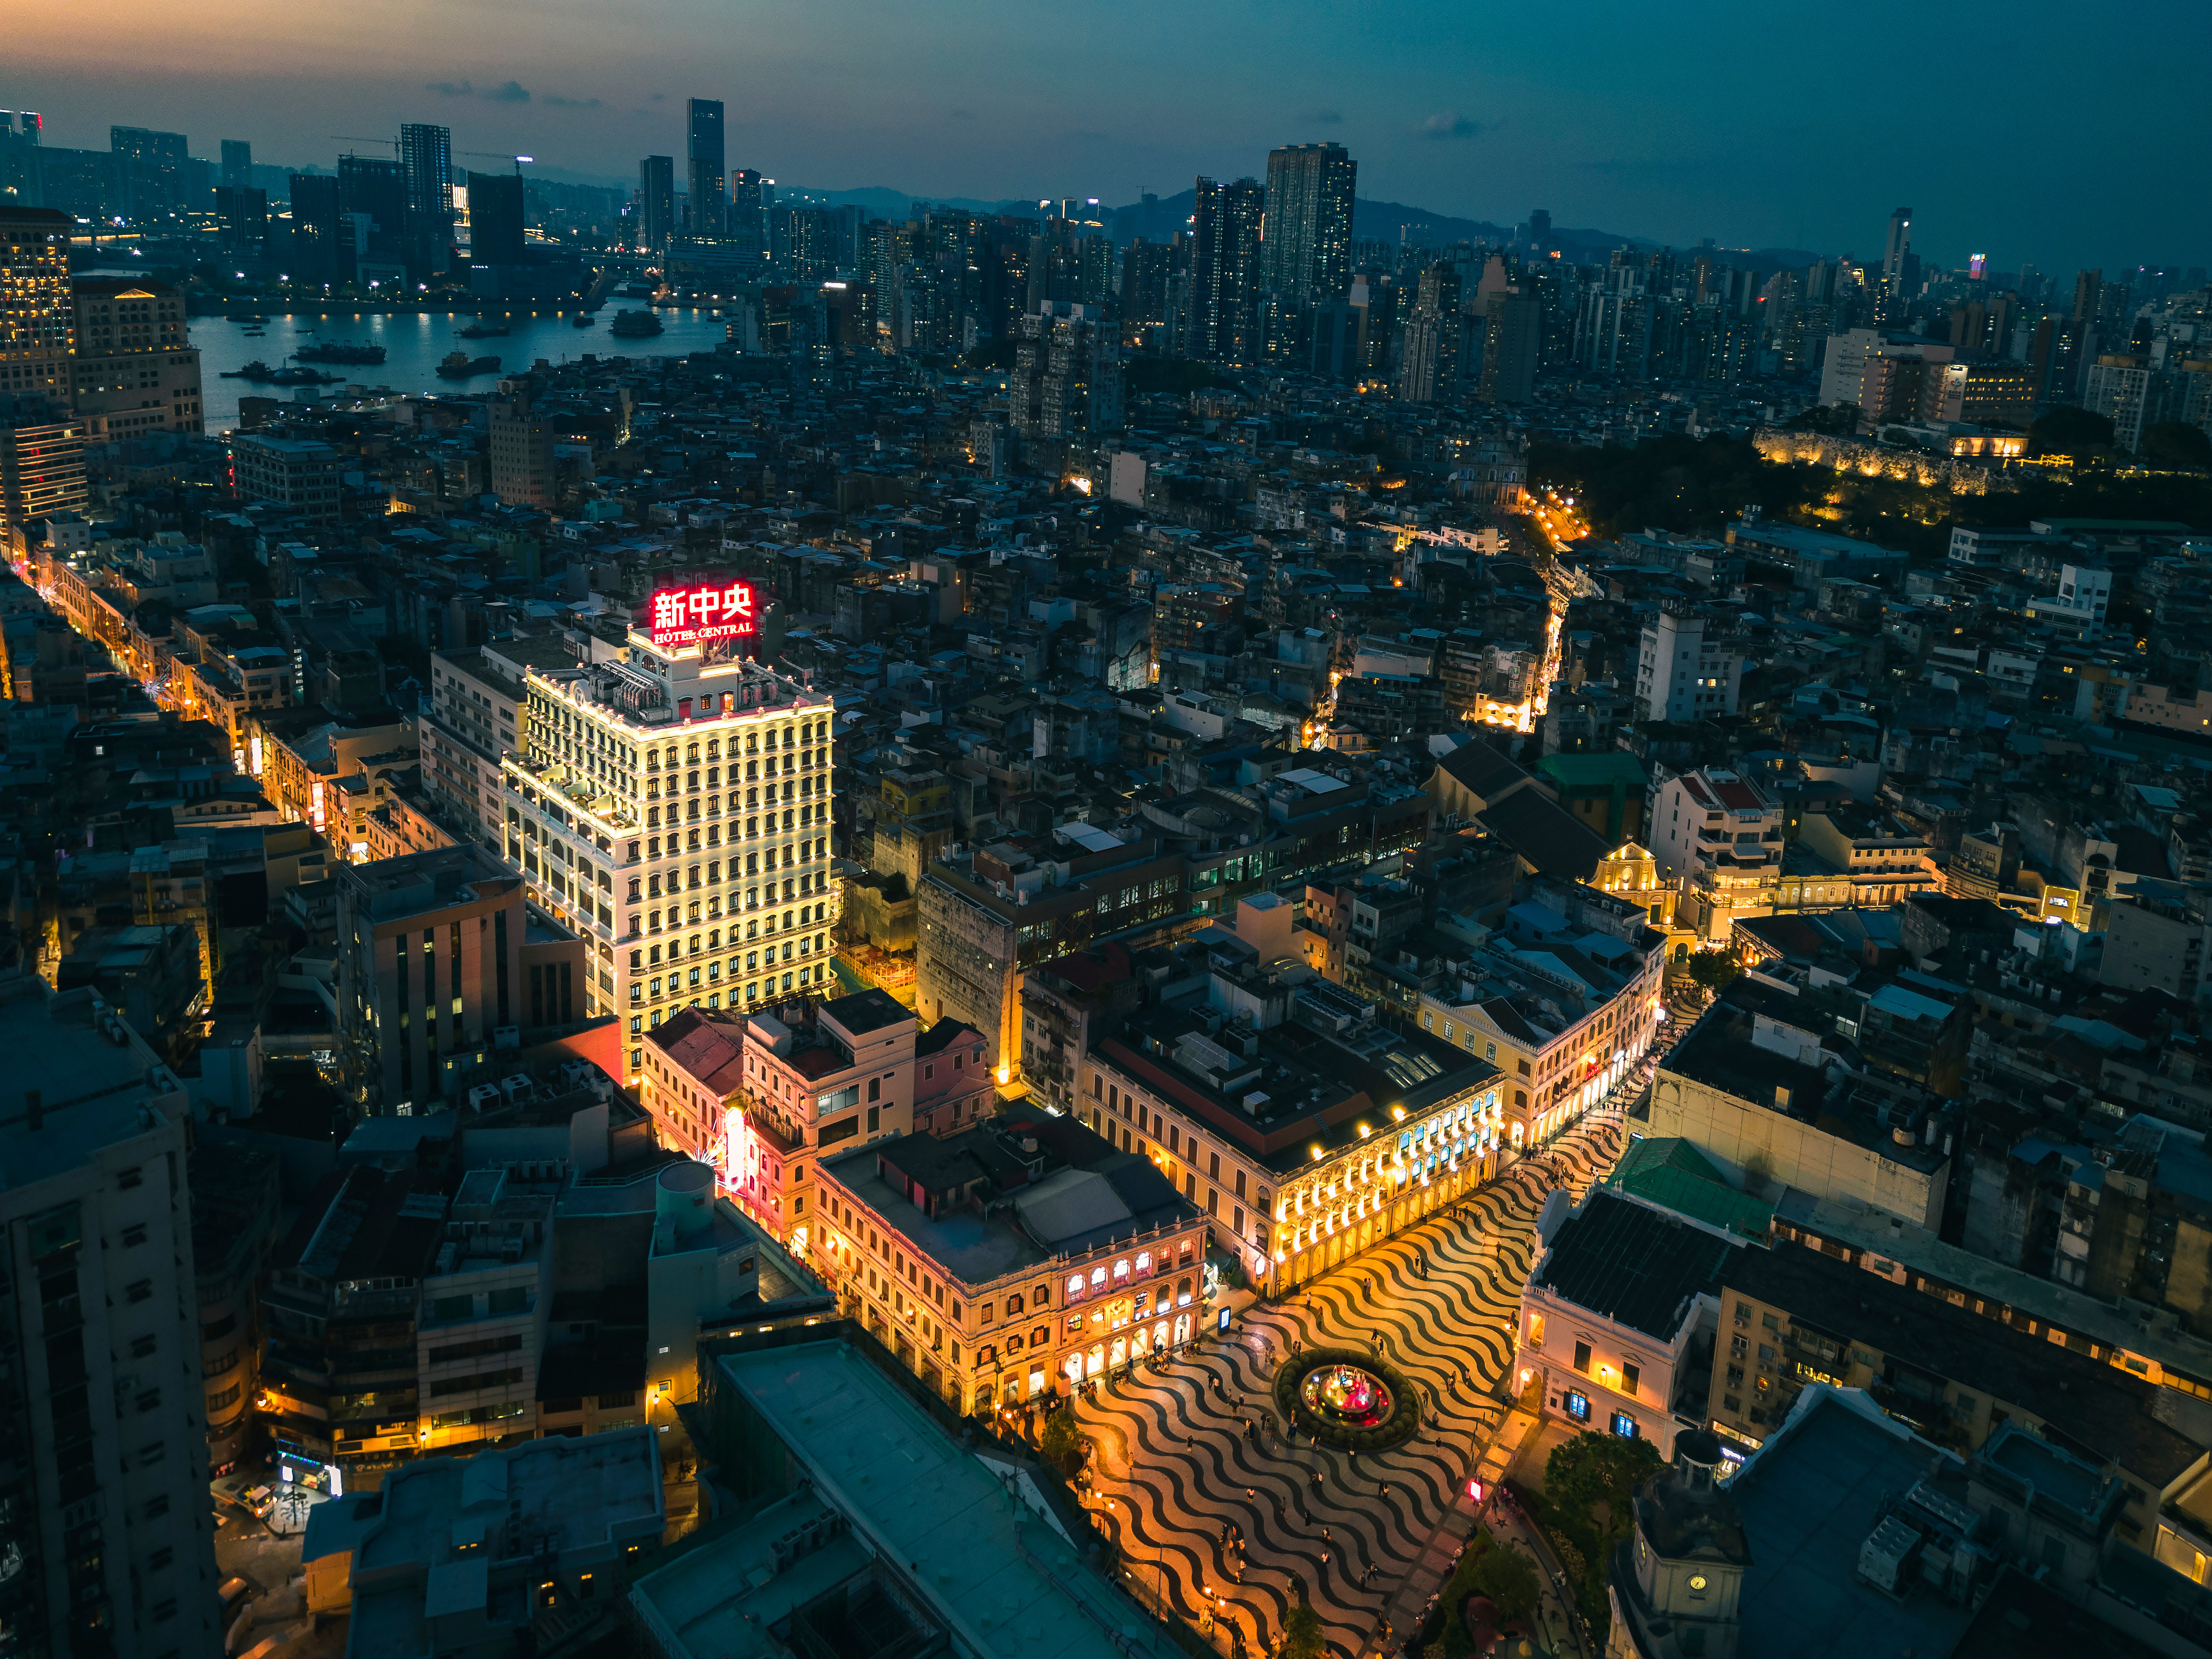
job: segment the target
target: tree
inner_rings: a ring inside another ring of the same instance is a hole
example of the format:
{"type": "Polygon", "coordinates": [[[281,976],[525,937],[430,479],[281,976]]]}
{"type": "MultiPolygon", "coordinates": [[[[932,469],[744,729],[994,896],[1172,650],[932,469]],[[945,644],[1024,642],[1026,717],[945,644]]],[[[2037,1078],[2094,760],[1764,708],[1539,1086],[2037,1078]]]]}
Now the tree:
{"type": "Polygon", "coordinates": [[[2028,434],[2031,454],[2094,455],[2108,453],[2113,441],[2114,429],[2112,421],[2076,405],[2053,405],[2031,424],[2028,434]]]}
{"type": "Polygon", "coordinates": [[[2169,467],[2212,470],[2212,438],[2203,428],[2182,422],[2158,422],[2144,428],[2140,449],[2143,459],[2154,464],[2169,467]]]}
{"type": "Polygon", "coordinates": [[[1546,1468],[1546,1497],[1554,1504],[1586,1509],[1600,1502],[1607,1503],[1615,1528],[1623,1521],[1636,1487],[1663,1466],[1652,1442],[1586,1430],[1551,1451],[1546,1468]]]}
{"type": "Polygon", "coordinates": [[[1787,429],[1808,431],[1832,435],[1848,436],[1855,434],[1861,413],[1860,406],[1854,402],[1812,406],[1790,417],[1784,424],[1787,429]]]}
{"type": "Polygon", "coordinates": [[[1500,1544],[1487,1549],[1475,1563],[1470,1577],[1473,1589],[1495,1604],[1503,1620],[1510,1620],[1526,1618],[1534,1612],[1540,1598],[1540,1581],[1534,1566],[1517,1552],[1500,1544]]]}
{"type": "Polygon", "coordinates": [[[1308,1601],[1303,1583],[1298,1586],[1299,1600],[1285,1618],[1282,1644],[1279,1650],[1279,1659],[1319,1659],[1325,1650],[1325,1637],[1323,1625],[1308,1601]]]}
{"type": "Polygon", "coordinates": [[[1080,1465],[1084,1451],[1084,1438],[1076,1429],[1073,1412],[1065,1407],[1047,1413],[1040,1438],[1040,1449],[1043,1455],[1066,1474],[1072,1475],[1080,1465]]]}
{"type": "Polygon", "coordinates": [[[1723,951],[1703,951],[1691,956],[1688,961],[1688,971],[1695,982],[1716,993],[1724,989],[1743,973],[1743,969],[1735,957],[1723,951]]]}

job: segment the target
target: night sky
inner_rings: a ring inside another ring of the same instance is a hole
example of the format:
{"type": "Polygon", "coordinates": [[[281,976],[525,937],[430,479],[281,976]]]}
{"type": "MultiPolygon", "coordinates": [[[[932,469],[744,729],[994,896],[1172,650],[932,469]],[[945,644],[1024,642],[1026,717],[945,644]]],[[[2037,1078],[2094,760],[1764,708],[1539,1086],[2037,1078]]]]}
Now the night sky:
{"type": "Polygon", "coordinates": [[[302,0],[274,8],[262,0],[9,0],[0,102],[46,112],[48,143],[105,148],[111,122],[181,131],[210,158],[223,137],[250,139],[258,161],[331,164],[339,135],[389,132],[404,119],[449,124],[457,149],[520,151],[578,173],[633,179],[638,155],[683,153],[682,100],[693,94],[727,100],[731,166],[755,165],[787,185],[986,198],[1095,195],[1113,204],[1188,188],[1194,173],[1261,173],[1270,145],[1329,138],[1352,150],[1363,196],[1510,224],[1542,205],[1562,227],[1877,258],[1889,210],[1912,205],[1917,252],[1943,266],[1985,252],[1993,268],[2212,264],[2212,219],[2191,196],[2212,127],[2200,81],[2212,6],[2151,0],[2116,17],[2075,4],[1806,6],[1776,3],[1509,5],[1074,0],[1060,5],[700,0],[302,0]]]}

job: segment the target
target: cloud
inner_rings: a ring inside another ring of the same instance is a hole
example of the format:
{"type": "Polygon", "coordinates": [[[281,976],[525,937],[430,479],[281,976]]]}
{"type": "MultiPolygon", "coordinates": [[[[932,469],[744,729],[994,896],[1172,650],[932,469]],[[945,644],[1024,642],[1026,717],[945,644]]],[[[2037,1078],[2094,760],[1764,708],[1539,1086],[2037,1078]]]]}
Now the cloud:
{"type": "Polygon", "coordinates": [[[946,118],[957,121],[971,121],[976,118],[975,113],[973,110],[963,107],[956,107],[948,112],[946,118]]]}
{"type": "MultiPolygon", "coordinates": [[[[450,97],[475,97],[500,103],[521,103],[532,101],[532,94],[518,82],[511,79],[495,87],[478,88],[468,79],[426,83],[426,90],[450,97]]],[[[599,100],[582,100],[554,97],[544,101],[561,106],[586,107],[598,106],[599,100]]]]}
{"type": "Polygon", "coordinates": [[[547,95],[541,101],[548,106],[571,108],[594,108],[602,106],[602,100],[596,97],[579,99],[556,95],[547,95]]]}
{"type": "Polygon", "coordinates": [[[1495,128],[1496,123],[1485,124],[1463,116],[1454,111],[1442,111],[1430,116],[1415,129],[1419,136],[1428,139],[1446,140],[1468,137],[1495,128]]]}
{"type": "Polygon", "coordinates": [[[665,94],[661,93],[652,94],[652,101],[656,102],[665,101],[665,94]]]}
{"type": "Polygon", "coordinates": [[[1341,125],[1345,118],[1341,112],[1331,107],[1302,112],[1297,118],[1301,123],[1310,125],[1341,125]]]}

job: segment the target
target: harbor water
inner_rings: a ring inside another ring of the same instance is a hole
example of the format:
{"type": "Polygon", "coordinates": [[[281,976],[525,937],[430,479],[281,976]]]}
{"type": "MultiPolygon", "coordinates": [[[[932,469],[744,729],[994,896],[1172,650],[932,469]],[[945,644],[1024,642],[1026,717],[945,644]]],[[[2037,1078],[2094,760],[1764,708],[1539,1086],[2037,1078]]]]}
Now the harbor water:
{"type": "Polygon", "coordinates": [[[556,365],[587,355],[643,358],[713,349],[725,338],[726,321],[708,308],[657,310],[664,331],[647,337],[613,337],[608,326],[617,312],[646,309],[641,301],[610,301],[598,312],[592,327],[574,328],[568,312],[519,310],[504,317],[465,312],[415,313],[267,312],[265,324],[252,325],[210,315],[189,319],[189,342],[202,351],[204,429],[212,434],[237,427],[239,398],[260,395],[289,402],[300,389],[222,377],[258,359],[272,369],[284,367],[286,357],[305,347],[343,343],[382,346],[387,354],[382,364],[310,364],[320,373],[342,377],[345,384],[318,388],[328,395],[382,386],[398,393],[484,393],[503,375],[523,371],[541,358],[556,365]],[[445,378],[436,373],[438,362],[457,349],[472,358],[498,356],[500,369],[465,378],[445,378]],[[507,325],[508,334],[467,340],[459,334],[465,327],[507,325]]]}

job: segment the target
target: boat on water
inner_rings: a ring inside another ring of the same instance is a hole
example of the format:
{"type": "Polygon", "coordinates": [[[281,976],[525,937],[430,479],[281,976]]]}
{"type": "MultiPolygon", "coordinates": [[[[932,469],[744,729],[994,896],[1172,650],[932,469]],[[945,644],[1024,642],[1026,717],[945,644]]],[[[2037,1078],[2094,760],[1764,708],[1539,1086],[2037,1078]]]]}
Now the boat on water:
{"type": "Polygon", "coordinates": [[[477,322],[459,331],[459,337],[471,339],[508,336],[511,331],[507,323],[488,324],[477,322]]]}
{"type": "Polygon", "coordinates": [[[220,378],[242,379],[251,383],[291,386],[341,384],[345,377],[323,374],[313,368],[302,367],[283,367],[272,368],[261,360],[253,360],[235,371],[220,371],[220,378]]]}
{"type": "Polygon", "coordinates": [[[609,330],[611,335],[623,337],[650,337],[664,331],[663,325],[656,314],[651,311],[619,311],[611,320],[609,330]]]}
{"type": "Polygon", "coordinates": [[[456,350],[441,359],[436,368],[436,374],[447,378],[464,378],[497,371],[502,360],[495,355],[471,359],[465,352],[456,350]]]}
{"type": "Polygon", "coordinates": [[[579,329],[589,328],[597,325],[598,318],[589,313],[579,313],[571,319],[571,326],[579,329]]]}
{"type": "Polygon", "coordinates": [[[347,342],[332,342],[304,346],[294,354],[296,360],[304,362],[375,365],[384,363],[387,354],[385,347],[347,342]]]}
{"type": "Polygon", "coordinates": [[[232,323],[259,325],[266,322],[266,316],[258,314],[234,313],[225,316],[225,320],[232,323]]]}

